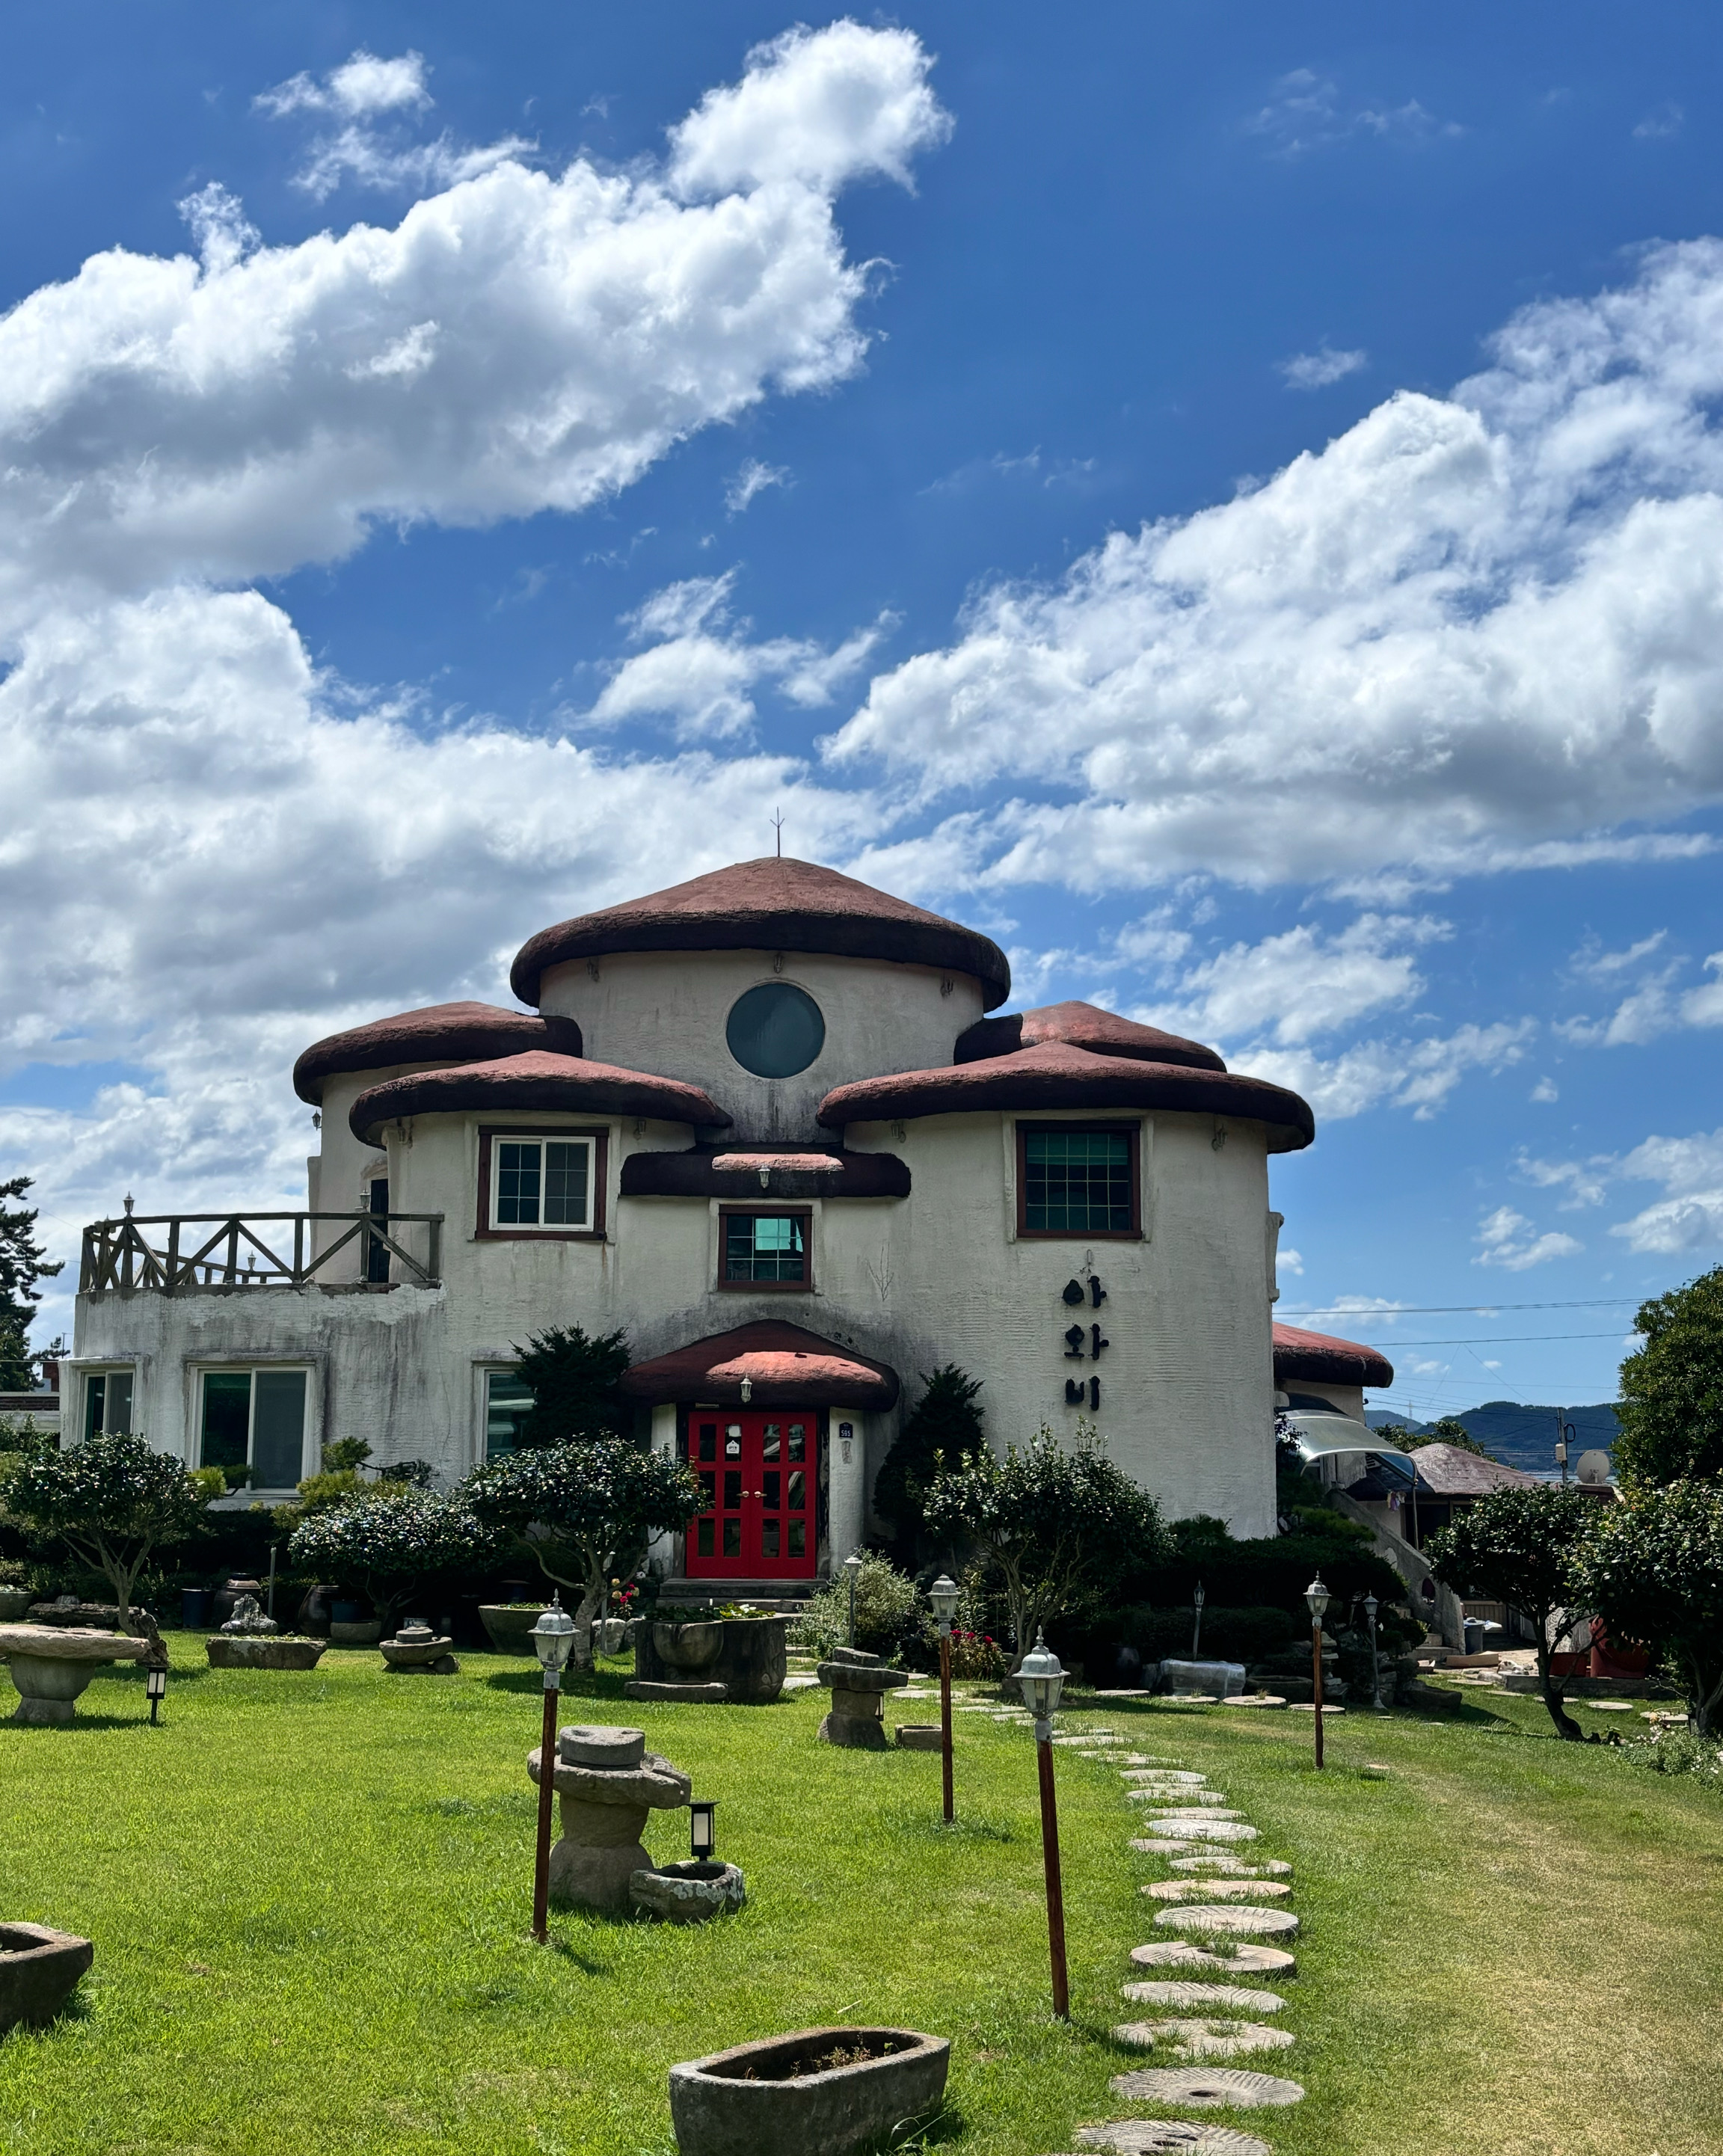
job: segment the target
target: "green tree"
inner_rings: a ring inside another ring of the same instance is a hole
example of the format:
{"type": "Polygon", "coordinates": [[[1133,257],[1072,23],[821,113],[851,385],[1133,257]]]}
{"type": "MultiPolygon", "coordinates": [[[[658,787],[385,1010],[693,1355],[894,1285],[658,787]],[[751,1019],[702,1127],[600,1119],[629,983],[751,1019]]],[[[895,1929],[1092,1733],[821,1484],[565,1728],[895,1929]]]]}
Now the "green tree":
{"type": "Polygon", "coordinates": [[[925,1390],[878,1472],[874,1490],[874,1508],[894,1526],[897,1555],[903,1564],[914,1564],[922,1524],[924,1491],[941,1469],[956,1471],[967,1466],[988,1450],[976,1399],[983,1387],[953,1363],[921,1377],[925,1390]]]}
{"type": "Polygon", "coordinates": [[[551,1329],[531,1337],[525,1349],[516,1346],[517,1374],[532,1394],[535,1404],[522,1425],[519,1443],[526,1447],[553,1446],[608,1435],[628,1436],[633,1427],[632,1409],[619,1390],[619,1381],[633,1357],[624,1330],[593,1337],[577,1326],[551,1329]]]}
{"type": "MultiPolygon", "coordinates": [[[[1457,1419],[1443,1417],[1426,1432],[1416,1437],[1406,1449],[1414,1450],[1428,1445],[1440,1444],[1449,1445],[1496,1464],[1500,1464],[1487,1447],[1472,1436],[1464,1424],[1457,1419]]],[[[1383,1430],[1378,1436],[1386,1436],[1389,1434],[1383,1430]]]]}
{"type": "Polygon", "coordinates": [[[34,1387],[34,1359],[28,1352],[27,1336],[41,1298],[36,1283],[59,1274],[64,1260],[45,1264],[46,1250],[33,1238],[38,1211],[8,1202],[21,1199],[32,1186],[32,1178],[19,1176],[0,1183],[0,1390],[23,1391],[34,1387]]]}
{"type": "Polygon", "coordinates": [[[288,1548],[293,1564],[367,1596],[387,1629],[409,1604],[428,1592],[441,1579],[484,1563],[499,1547],[497,1536],[481,1523],[460,1494],[397,1487],[379,1491],[372,1487],[306,1515],[292,1532],[288,1548]]]}
{"type": "Polygon", "coordinates": [[[185,1542],[202,1527],[212,1486],[191,1476],[178,1459],[151,1448],[141,1434],[103,1432],[67,1450],[42,1453],[24,1459],[5,1481],[6,1512],[33,1537],[62,1543],[84,1564],[103,1573],[111,1585],[122,1628],[131,1624],[133,1588],[155,1549],[185,1542]]]}
{"type": "Polygon", "coordinates": [[[695,1475],[669,1454],[644,1450],[623,1439],[603,1435],[586,1441],[523,1449],[475,1470],[462,1489],[477,1519],[537,1564],[545,1577],[577,1597],[575,1658],[581,1667],[592,1662],[591,1628],[613,1580],[631,1581],[644,1563],[652,1534],[683,1528],[705,1500],[695,1475]]]}
{"type": "Polygon", "coordinates": [[[1510,1604],[1531,1622],[1536,1630],[1538,1672],[1542,1697],[1559,1737],[1582,1742],[1583,1732],[1565,1709],[1565,1686],[1551,1669],[1551,1656],[1561,1650],[1582,1609],[1575,1579],[1586,1539],[1597,1518],[1597,1502],[1578,1489],[1542,1485],[1504,1488],[1464,1508],[1449,1527],[1429,1536],[1424,1551],[1438,1578],[1458,1595],[1481,1595],[1510,1604]]]}
{"type": "Polygon", "coordinates": [[[1613,1452],[1617,1475],[1624,1488],[1666,1484],[1685,1478],[1723,1476],[1723,1267],[1717,1267],[1671,1293],[1642,1304],[1635,1324],[1645,1343],[1623,1362],[1620,1369],[1619,1440],[1613,1452]]]}
{"type": "Polygon", "coordinates": [[[1690,1479],[1635,1489],[1623,1502],[1603,1507],[1577,1568],[1576,1588],[1614,1641],[1636,1640],[1663,1654],[1677,1674],[1685,1696],[1690,1734],[1710,1738],[1723,1719],[1723,1482],[1690,1479]]]}
{"type": "Polygon", "coordinates": [[[924,1517],[929,1531],[970,1543],[1000,1582],[1008,1613],[1017,1666],[1040,1630],[1059,1620],[1085,1618],[1116,1592],[1132,1570],[1164,1556],[1169,1543],[1156,1502],[1108,1459],[1092,1425],[1080,1422],[1075,1446],[1065,1450],[1044,1424],[1028,1445],[1010,1449],[1003,1460],[986,1451],[965,1466],[937,1473],[925,1491],[924,1517]]]}

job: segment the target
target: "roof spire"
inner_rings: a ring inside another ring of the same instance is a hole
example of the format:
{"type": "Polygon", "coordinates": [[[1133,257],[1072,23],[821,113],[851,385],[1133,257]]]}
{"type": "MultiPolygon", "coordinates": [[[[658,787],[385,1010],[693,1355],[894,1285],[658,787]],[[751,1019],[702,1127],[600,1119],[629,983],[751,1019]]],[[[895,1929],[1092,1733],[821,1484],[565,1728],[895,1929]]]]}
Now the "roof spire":
{"type": "Polygon", "coordinates": [[[782,859],[782,830],[783,820],[781,811],[777,811],[772,820],[777,836],[777,856],[782,859]]]}

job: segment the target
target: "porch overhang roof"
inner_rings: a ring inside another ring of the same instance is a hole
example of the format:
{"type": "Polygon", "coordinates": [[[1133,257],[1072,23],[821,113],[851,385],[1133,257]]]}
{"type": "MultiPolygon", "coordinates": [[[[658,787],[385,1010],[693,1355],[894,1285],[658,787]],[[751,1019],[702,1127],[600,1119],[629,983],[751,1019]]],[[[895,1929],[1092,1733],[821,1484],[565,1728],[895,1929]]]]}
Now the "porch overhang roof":
{"type": "Polygon", "coordinates": [[[762,1321],[703,1339],[630,1367],[620,1379],[623,1391],[632,1398],[657,1404],[705,1399],[724,1406],[741,1405],[743,1380],[750,1384],[749,1405],[758,1408],[833,1407],[885,1411],[896,1404],[900,1388],[895,1370],[800,1327],[778,1321],[762,1321]]]}

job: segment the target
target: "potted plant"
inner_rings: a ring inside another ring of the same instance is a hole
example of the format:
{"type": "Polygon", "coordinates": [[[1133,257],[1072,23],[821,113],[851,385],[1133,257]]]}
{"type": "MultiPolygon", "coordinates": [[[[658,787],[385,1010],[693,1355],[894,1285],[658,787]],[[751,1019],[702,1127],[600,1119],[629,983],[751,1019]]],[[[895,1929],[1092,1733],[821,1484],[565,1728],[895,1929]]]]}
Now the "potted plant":
{"type": "Polygon", "coordinates": [[[680,2156],[846,2156],[937,2112],[942,2102],[949,2065],[949,2041],[905,2028],[813,2028],[744,2045],[670,2067],[669,2085],[672,2119],[680,2156]]]}

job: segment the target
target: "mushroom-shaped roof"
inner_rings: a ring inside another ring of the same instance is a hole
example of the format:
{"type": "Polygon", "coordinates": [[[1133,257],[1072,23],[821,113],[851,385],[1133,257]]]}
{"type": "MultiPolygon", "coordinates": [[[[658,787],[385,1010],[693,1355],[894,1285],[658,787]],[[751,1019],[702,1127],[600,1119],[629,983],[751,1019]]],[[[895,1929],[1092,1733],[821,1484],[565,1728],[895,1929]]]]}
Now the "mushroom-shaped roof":
{"type": "Polygon", "coordinates": [[[374,1134],[389,1122],[417,1115],[524,1109],[551,1112],[638,1116],[701,1127],[726,1126],[731,1119],[701,1089],[683,1081],[618,1068],[578,1057],[535,1050],[485,1062],[411,1074],[382,1082],[361,1094],[351,1111],[350,1127],[363,1143],[376,1142],[374,1134]]]}
{"type": "Polygon", "coordinates": [[[631,1367],[619,1381],[625,1394],[656,1404],[705,1399],[726,1406],[741,1404],[741,1383],[749,1380],[752,1407],[809,1408],[836,1406],[886,1409],[896,1404],[900,1382],[891,1368],[792,1323],[764,1320],[702,1340],[631,1367]]]}
{"type": "Polygon", "coordinates": [[[1373,1388],[1387,1387],[1393,1383],[1394,1368],[1378,1351],[1363,1344],[1276,1322],[1273,1326],[1273,1366],[1276,1386],[1284,1390],[1289,1382],[1300,1380],[1373,1388]]]}
{"type": "Polygon", "coordinates": [[[873,1078],[839,1086],[826,1096],[818,1112],[819,1122],[834,1129],[855,1122],[987,1110],[1154,1110],[1205,1114],[1259,1122],[1267,1126],[1269,1152],[1294,1151],[1310,1143],[1315,1134],[1312,1111],[1297,1094],[1261,1081],[1211,1070],[1138,1061],[1049,1041],[1015,1053],[946,1067],[873,1078]]]}
{"type": "Polygon", "coordinates": [[[538,1049],[578,1057],[583,1045],[579,1027],[572,1019],[510,1010],[475,1001],[462,1001],[427,1007],[387,1017],[320,1040],[299,1056],[294,1069],[294,1086],[301,1100],[320,1105],[324,1081],[333,1075],[413,1064],[457,1063],[488,1060],[538,1049]]]}
{"type": "Polygon", "coordinates": [[[1128,1019],[1087,1002],[1071,1000],[1023,1012],[978,1020],[958,1037],[952,1060],[959,1065],[992,1058],[1049,1042],[1063,1042],[1100,1054],[1144,1061],[1225,1071],[1227,1065],[1216,1052],[1199,1043],[1128,1019]]]}
{"type": "Polygon", "coordinates": [[[988,1009],[1003,1001],[1010,991],[1009,965],[1002,950],[985,936],[832,870],[792,858],[765,857],[731,865],[656,893],[572,919],[536,934],[523,946],[511,969],[510,985],[524,1002],[538,1003],[543,972],[568,960],[622,952],[765,949],[879,958],[967,974],[980,979],[988,1009]]]}

